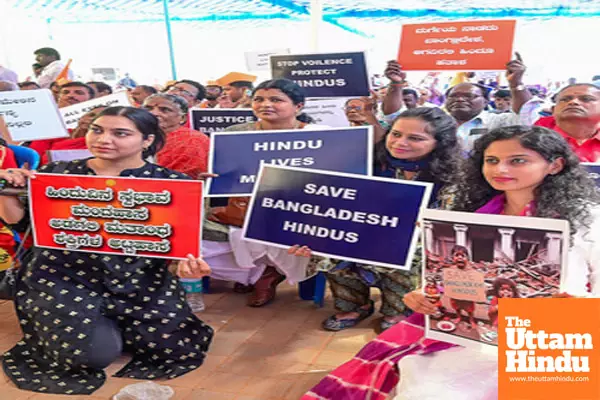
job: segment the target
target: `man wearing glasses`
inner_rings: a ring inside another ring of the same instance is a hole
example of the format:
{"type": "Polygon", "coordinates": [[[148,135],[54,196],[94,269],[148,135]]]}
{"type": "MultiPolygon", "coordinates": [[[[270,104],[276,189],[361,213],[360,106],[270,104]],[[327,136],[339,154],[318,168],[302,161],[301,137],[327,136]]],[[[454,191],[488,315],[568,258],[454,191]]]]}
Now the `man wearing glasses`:
{"type": "Polygon", "coordinates": [[[180,80],[175,83],[169,87],[167,93],[179,96],[185,99],[188,104],[188,108],[192,108],[199,105],[206,96],[206,91],[205,87],[201,84],[195,81],[189,80],[180,80]]]}

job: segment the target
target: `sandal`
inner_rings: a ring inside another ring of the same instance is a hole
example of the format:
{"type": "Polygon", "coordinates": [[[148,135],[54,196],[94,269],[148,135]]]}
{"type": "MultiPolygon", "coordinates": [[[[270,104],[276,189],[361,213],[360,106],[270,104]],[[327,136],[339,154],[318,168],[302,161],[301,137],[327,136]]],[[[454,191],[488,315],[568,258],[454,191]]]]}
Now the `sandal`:
{"type": "Polygon", "coordinates": [[[251,307],[261,307],[272,301],[275,297],[277,285],[284,281],[286,279],[285,275],[280,274],[274,267],[268,266],[258,281],[254,284],[254,290],[251,294],[248,299],[247,305],[251,307]]]}
{"type": "Polygon", "coordinates": [[[356,318],[350,319],[342,319],[338,320],[335,315],[330,316],[330,317],[323,321],[322,326],[324,330],[331,331],[339,331],[350,328],[355,326],[363,320],[371,316],[374,312],[374,302],[369,300],[369,309],[359,308],[352,310],[360,315],[356,318]]]}

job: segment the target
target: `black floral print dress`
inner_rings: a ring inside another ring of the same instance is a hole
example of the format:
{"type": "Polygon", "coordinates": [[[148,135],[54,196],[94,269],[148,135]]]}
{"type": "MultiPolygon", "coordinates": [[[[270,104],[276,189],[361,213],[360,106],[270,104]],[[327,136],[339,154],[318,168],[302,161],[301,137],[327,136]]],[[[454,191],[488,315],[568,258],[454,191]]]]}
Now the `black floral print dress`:
{"type": "MultiPolygon", "coordinates": [[[[102,386],[106,378],[105,371],[86,366],[93,352],[102,352],[101,348],[93,348],[91,341],[97,321],[108,319],[117,326],[121,334],[124,351],[134,355],[131,361],[114,376],[142,379],[174,378],[198,368],[204,361],[214,330],[193,315],[185,300],[185,294],[177,278],[168,272],[168,260],[34,248],[31,261],[21,268],[15,303],[24,338],[3,355],[3,366],[6,374],[19,388],[37,392],[67,394],[90,394],[102,386]]],[[[120,176],[169,179],[189,179],[185,175],[148,163],[141,168],[122,171],[120,176]]],[[[52,163],[40,168],[39,172],[90,175],[96,174],[87,165],[87,159],[70,162],[52,163]]]]}

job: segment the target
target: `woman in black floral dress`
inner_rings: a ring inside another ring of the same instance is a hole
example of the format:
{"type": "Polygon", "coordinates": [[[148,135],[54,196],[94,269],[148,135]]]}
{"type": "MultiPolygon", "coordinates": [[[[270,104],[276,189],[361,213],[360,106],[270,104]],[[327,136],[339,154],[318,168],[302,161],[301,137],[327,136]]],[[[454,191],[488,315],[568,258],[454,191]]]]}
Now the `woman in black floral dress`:
{"type": "MultiPolygon", "coordinates": [[[[3,366],[6,374],[19,388],[38,392],[68,394],[90,394],[102,386],[106,377],[103,370],[124,351],[131,353],[134,358],[115,376],[142,379],[174,378],[196,369],[202,364],[213,335],[213,330],[193,315],[186,302],[184,292],[175,275],[168,271],[169,261],[161,259],[88,253],[34,248],[29,262],[20,269],[15,303],[24,338],[3,355],[3,366]]],[[[94,157],[86,160],[52,163],[40,168],[40,172],[72,174],[170,179],[189,179],[184,175],[143,161],[160,150],[164,142],[164,133],[159,128],[157,119],[146,111],[129,107],[113,107],[107,109],[96,118],[86,136],[87,144],[94,157]]],[[[1,196],[0,201],[0,217],[9,223],[17,223],[28,217],[26,205],[15,197],[1,196]]],[[[198,279],[211,271],[202,260],[189,256],[188,260],[178,262],[176,276],[198,279]]],[[[0,170],[0,178],[15,186],[24,186],[28,177],[35,176],[30,171],[18,169],[0,170]]]]}

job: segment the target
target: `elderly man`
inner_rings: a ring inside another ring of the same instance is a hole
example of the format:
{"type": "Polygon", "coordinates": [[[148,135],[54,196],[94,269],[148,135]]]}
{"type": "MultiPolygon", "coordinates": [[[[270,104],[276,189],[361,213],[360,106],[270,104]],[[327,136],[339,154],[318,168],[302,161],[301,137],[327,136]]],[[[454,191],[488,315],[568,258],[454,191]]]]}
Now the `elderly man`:
{"type": "MultiPolygon", "coordinates": [[[[457,135],[464,149],[468,151],[472,148],[474,141],[487,131],[504,126],[517,125],[532,125],[539,117],[542,100],[533,97],[523,84],[522,79],[526,69],[520,55],[516,53],[516,59],[507,63],[506,76],[508,81],[512,99],[512,113],[496,114],[485,110],[490,101],[489,91],[485,86],[474,83],[461,83],[449,89],[446,94],[445,108],[459,125],[457,135]]],[[[402,97],[400,88],[405,81],[405,75],[396,61],[390,61],[386,70],[386,75],[391,82],[389,91],[384,102],[384,108],[387,120],[392,119],[402,111],[403,105],[402,97]]]]}
{"type": "MultiPolygon", "coordinates": [[[[62,62],[59,52],[52,48],[40,48],[34,52],[36,62],[43,68],[37,80],[38,84],[43,88],[49,88],[51,84],[55,81],[57,77],[65,67],[66,64],[62,62]]],[[[69,69],[68,74],[68,79],[72,80],[74,76],[73,72],[69,69]]]]}
{"type": "Polygon", "coordinates": [[[582,162],[600,162],[600,88],[592,84],[579,83],[567,86],[556,94],[556,104],[553,109],[553,116],[541,118],[535,125],[542,126],[555,130],[564,137],[582,162]]]}
{"type": "Polygon", "coordinates": [[[182,97],[188,104],[188,108],[192,108],[200,104],[205,97],[206,93],[206,90],[204,86],[196,81],[186,79],[184,80],[180,80],[169,86],[167,93],[170,94],[182,97]]]}

